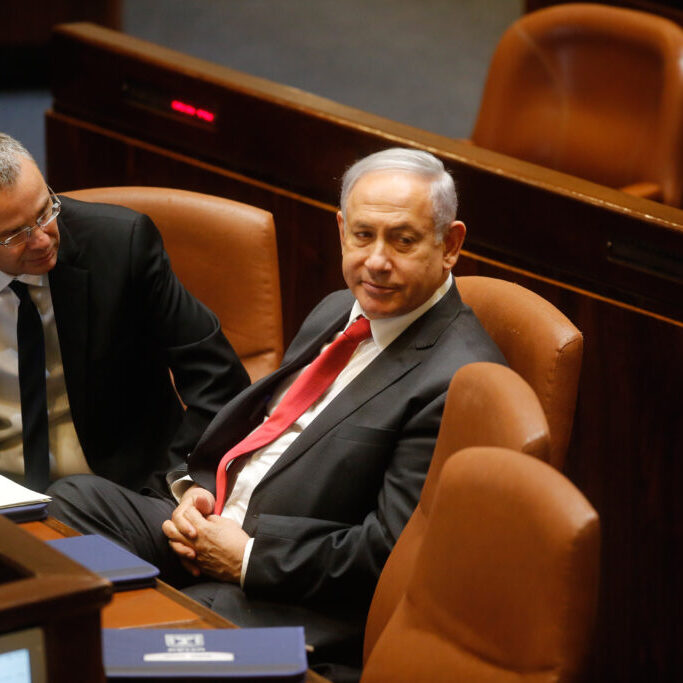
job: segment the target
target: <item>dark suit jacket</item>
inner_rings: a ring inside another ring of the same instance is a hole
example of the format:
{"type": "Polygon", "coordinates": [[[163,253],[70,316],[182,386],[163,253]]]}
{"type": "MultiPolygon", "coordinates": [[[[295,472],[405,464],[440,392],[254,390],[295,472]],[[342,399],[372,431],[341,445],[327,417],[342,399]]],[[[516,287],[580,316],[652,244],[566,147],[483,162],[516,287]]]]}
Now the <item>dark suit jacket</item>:
{"type": "MultiPolygon", "coordinates": [[[[255,539],[243,586],[247,597],[316,605],[327,602],[327,613],[356,606],[365,611],[386,558],[417,503],[434,448],[450,379],[458,368],[473,361],[506,362],[468,307],[462,303],[454,284],[442,300],[409,327],[348,386],[331,403],[294,442],[259,483],[250,500],[243,528],[255,539]]],[[[248,388],[222,409],[210,425],[188,461],[191,478],[212,491],[215,487],[215,469],[221,456],[260,422],[267,402],[281,379],[312,360],[326,341],[345,324],[354,300],[349,290],[328,295],[308,317],[286,353],[279,370],[248,388]]]]}
{"type": "Polygon", "coordinates": [[[48,274],[68,394],[74,425],[87,461],[95,473],[134,489],[142,485],[152,472],[182,462],[218,409],[249,383],[247,374],[221,331],[217,317],[185,290],[172,272],[159,233],[148,217],[118,206],[85,203],[62,197],[62,211],[58,219],[61,240],[56,267],[48,274]],[[187,411],[183,412],[169,376],[169,367],[187,411]]]}

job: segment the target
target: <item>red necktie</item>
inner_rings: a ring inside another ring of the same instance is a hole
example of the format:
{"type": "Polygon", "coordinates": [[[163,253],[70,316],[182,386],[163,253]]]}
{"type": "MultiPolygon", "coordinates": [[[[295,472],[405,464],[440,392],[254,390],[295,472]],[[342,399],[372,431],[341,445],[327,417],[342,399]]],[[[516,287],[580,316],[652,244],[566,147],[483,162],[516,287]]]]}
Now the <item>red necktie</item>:
{"type": "Polygon", "coordinates": [[[289,389],[270,417],[255,430],[232,448],[225,454],[218,465],[216,479],[216,500],[214,514],[221,515],[227,494],[227,469],[228,463],[240,456],[254,451],[273,441],[278,437],[322,395],[346,365],[359,343],[371,335],[369,319],[360,317],[333,342],[302,372],[289,389]]]}

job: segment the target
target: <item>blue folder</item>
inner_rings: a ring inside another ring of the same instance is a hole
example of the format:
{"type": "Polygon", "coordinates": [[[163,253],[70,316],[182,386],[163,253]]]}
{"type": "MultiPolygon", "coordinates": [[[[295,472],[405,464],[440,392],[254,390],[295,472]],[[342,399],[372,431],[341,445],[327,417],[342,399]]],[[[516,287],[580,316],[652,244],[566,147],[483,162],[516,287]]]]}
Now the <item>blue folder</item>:
{"type": "Polygon", "coordinates": [[[47,502],[34,503],[14,506],[0,509],[0,514],[17,523],[44,520],[47,516],[47,502]]]}
{"type": "Polygon", "coordinates": [[[175,630],[131,628],[127,629],[103,629],[102,634],[104,667],[108,681],[156,680],[176,683],[201,679],[202,683],[229,681],[233,683],[252,683],[268,681],[275,683],[298,683],[305,680],[307,665],[303,626],[262,628],[175,630]]]}
{"type": "Polygon", "coordinates": [[[158,568],[100,535],[82,535],[51,540],[46,542],[64,554],[93,572],[105,577],[113,583],[115,590],[127,590],[154,585],[159,572],[158,568]]]}

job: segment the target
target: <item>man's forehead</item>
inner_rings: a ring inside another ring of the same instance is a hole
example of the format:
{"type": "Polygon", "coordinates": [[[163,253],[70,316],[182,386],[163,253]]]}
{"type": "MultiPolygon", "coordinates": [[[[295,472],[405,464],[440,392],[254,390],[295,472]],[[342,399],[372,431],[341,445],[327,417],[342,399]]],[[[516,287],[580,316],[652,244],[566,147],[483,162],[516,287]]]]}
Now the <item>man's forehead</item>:
{"type": "Polygon", "coordinates": [[[402,169],[383,169],[368,172],[361,176],[356,182],[351,190],[351,194],[358,191],[367,190],[368,187],[380,187],[388,190],[392,189],[397,192],[405,191],[405,188],[424,190],[429,191],[431,185],[430,180],[423,176],[413,172],[402,169]]]}
{"type": "Polygon", "coordinates": [[[365,211],[387,213],[407,211],[415,212],[431,217],[432,212],[431,197],[431,186],[428,180],[421,176],[409,172],[392,170],[372,172],[361,177],[353,187],[348,200],[348,208],[350,212],[361,212],[365,211]]]}

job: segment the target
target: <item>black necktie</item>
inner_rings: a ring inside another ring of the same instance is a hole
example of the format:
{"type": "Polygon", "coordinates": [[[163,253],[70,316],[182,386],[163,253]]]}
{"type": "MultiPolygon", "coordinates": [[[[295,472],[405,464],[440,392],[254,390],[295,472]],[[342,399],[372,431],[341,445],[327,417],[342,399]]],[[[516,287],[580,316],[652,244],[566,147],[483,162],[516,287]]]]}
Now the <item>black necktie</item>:
{"type": "Polygon", "coordinates": [[[44,491],[49,484],[49,446],[46,383],[45,349],[43,328],[39,313],[31,298],[26,284],[15,280],[8,284],[20,299],[17,326],[19,375],[23,438],[23,452],[26,486],[37,491],[44,491]]]}

